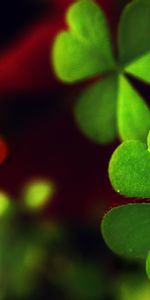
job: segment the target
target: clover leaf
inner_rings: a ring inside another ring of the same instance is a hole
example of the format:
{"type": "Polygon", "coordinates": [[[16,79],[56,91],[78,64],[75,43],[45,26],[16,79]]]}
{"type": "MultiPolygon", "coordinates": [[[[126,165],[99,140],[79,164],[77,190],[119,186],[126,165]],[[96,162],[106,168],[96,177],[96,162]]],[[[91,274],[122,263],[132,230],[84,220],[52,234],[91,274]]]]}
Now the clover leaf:
{"type": "Polygon", "coordinates": [[[131,3],[126,6],[123,12],[120,20],[118,44],[119,44],[119,52],[120,60],[121,64],[125,65],[134,61],[137,59],[142,58],[145,54],[150,52],[150,41],[149,37],[150,19],[150,4],[149,0],[132,0],[131,3]]]}
{"type": "Polygon", "coordinates": [[[120,29],[119,39],[120,59],[121,63],[126,64],[125,69],[129,74],[133,75],[138,78],[149,83],[150,83],[150,74],[149,70],[150,62],[150,38],[148,37],[149,33],[150,23],[150,4],[149,0],[136,0],[131,2],[131,4],[127,5],[123,13],[121,18],[120,29]]]}
{"type": "Polygon", "coordinates": [[[128,83],[128,79],[120,80],[124,74],[130,74],[144,81],[150,83],[150,74],[148,68],[150,64],[150,41],[149,37],[150,19],[150,0],[133,0],[130,4],[126,6],[120,19],[119,32],[119,58],[117,63],[113,56],[113,52],[108,28],[104,14],[99,6],[93,0],[82,0],[74,3],[69,9],[67,15],[68,30],[58,34],[54,43],[52,58],[55,71],[58,77],[62,80],[70,83],[100,75],[104,75],[102,80],[98,80],[88,88],[83,91],[76,104],[74,109],[76,122],[85,135],[97,142],[104,143],[111,142],[116,136],[118,131],[121,139],[125,140],[129,137],[134,139],[138,137],[142,142],[147,134],[148,125],[149,110],[141,96],[137,93],[132,85],[128,83]],[[111,103],[106,110],[104,103],[108,98],[111,103]],[[116,77],[116,83],[118,75],[118,84],[112,84],[112,76],[116,77]],[[123,103],[127,104],[126,108],[126,114],[122,114],[123,103]],[[141,111],[145,121],[139,124],[141,111]],[[136,112],[132,109],[134,100],[136,101],[136,112]],[[126,115],[130,121],[130,126],[127,126],[126,115]],[[105,78],[111,76],[109,81],[105,78]],[[138,133],[134,131],[138,127],[138,133]],[[135,99],[130,99],[133,95],[135,99]],[[126,99],[128,95],[130,100],[126,99]]]}
{"type": "Polygon", "coordinates": [[[146,104],[138,92],[134,89],[132,87],[128,80],[123,76],[120,76],[119,81],[119,86],[118,107],[118,129],[121,140],[137,139],[141,141],[145,142],[150,128],[150,111],[146,104]]]}
{"type": "Polygon", "coordinates": [[[149,53],[145,55],[141,58],[141,57],[134,61],[126,67],[126,69],[127,73],[128,73],[135,76],[136,77],[146,82],[146,83],[150,83],[150,51],[149,53]]]}
{"type": "Polygon", "coordinates": [[[109,177],[112,185],[116,191],[123,195],[130,197],[134,197],[149,198],[150,196],[150,158],[149,145],[150,139],[148,134],[148,148],[146,144],[138,140],[129,140],[122,143],[114,152],[110,160],[109,165],[109,177]]]}
{"type": "Polygon", "coordinates": [[[101,226],[102,234],[106,243],[112,251],[121,256],[134,259],[141,258],[146,259],[150,248],[150,204],[146,203],[137,203],[133,204],[129,204],[116,207],[110,210],[104,217],[101,226]]]}
{"type": "Polygon", "coordinates": [[[149,279],[150,279],[150,234],[149,236],[150,228],[150,203],[134,203],[136,204],[131,204],[119,206],[112,209],[105,215],[102,221],[101,225],[101,229],[103,237],[106,243],[111,250],[115,253],[123,257],[130,259],[142,259],[146,260],[146,272],[149,279]]]}
{"type": "Polygon", "coordinates": [[[116,112],[116,103],[117,91],[118,81],[116,76],[106,77],[103,81],[94,84],[88,88],[81,94],[80,99],[77,104],[75,108],[76,119],[79,126],[82,131],[93,140],[97,140],[103,143],[109,141],[113,141],[117,135],[116,112]],[[109,90],[108,88],[109,85],[109,90]]]}
{"type": "Polygon", "coordinates": [[[72,5],[69,9],[67,15],[67,22],[69,25],[69,31],[65,31],[59,34],[56,39],[54,46],[53,53],[53,57],[55,69],[57,74],[59,78],[67,82],[72,82],[89,77],[96,75],[102,72],[110,69],[114,67],[114,63],[109,36],[109,32],[107,26],[105,18],[102,12],[94,2],[88,0],[82,0],[72,5]]]}

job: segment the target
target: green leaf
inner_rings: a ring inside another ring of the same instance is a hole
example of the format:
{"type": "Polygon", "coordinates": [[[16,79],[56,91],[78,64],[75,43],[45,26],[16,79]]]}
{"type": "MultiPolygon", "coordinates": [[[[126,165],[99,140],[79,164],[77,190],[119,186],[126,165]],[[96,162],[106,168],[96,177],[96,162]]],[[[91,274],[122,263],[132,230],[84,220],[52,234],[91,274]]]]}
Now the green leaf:
{"type": "Polygon", "coordinates": [[[144,81],[148,83],[150,83],[150,52],[149,52],[145,55],[134,61],[125,68],[126,71],[130,74],[135,76],[144,81]]]}
{"type": "Polygon", "coordinates": [[[117,77],[113,76],[96,83],[91,86],[83,92],[78,101],[75,108],[75,117],[78,125],[84,134],[96,142],[105,143],[111,142],[116,137],[117,133],[116,118],[117,94],[117,90],[118,82],[117,77]]]}
{"type": "Polygon", "coordinates": [[[120,76],[118,102],[118,128],[120,136],[122,140],[135,139],[137,139],[145,142],[148,133],[150,128],[150,111],[142,98],[135,90],[124,76],[120,76]]]}
{"type": "Polygon", "coordinates": [[[134,140],[130,140],[123,143],[115,150],[111,158],[109,165],[109,177],[112,185],[116,191],[123,195],[130,197],[134,197],[149,198],[150,196],[150,154],[145,144],[139,141],[134,140]]]}
{"type": "Polygon", "coordinates": [[[120,58],[121,63],[125,64],[136,60],[143,56],[150,51],[150,39],[149,35],[150,23],[150,1],[148,0],[134,0],[128,5],[126,7],[123,12],[120,22],[119,42],[120,58]]]}
{"type": "Polygon", "coordinates": [[[130,204],[117,207],[112,209],[105,215],[103,219],[101,229],[102,227],[102,234],[106,243],[112,251],[121,256],[129,258],[143,258],[145,259],[150,248],[150,204],[143,203],[141,204],[130,204]]]}
{"type": "Polygon", "coordinates": [[[70,30],[60,33],[56,38],[54,43],[53,54],[53,60],[54,68],[58,77],[62,80],[68,82],[72,82],[99,74],[104,71],[114,68],[114,61],[111,48],[111,44],[109,34],[105,17],[99,6],[95,3],[89,0],[83,0],[73,4],[70,8],[67,14],[67,21],[69,25],[70,30]]]}

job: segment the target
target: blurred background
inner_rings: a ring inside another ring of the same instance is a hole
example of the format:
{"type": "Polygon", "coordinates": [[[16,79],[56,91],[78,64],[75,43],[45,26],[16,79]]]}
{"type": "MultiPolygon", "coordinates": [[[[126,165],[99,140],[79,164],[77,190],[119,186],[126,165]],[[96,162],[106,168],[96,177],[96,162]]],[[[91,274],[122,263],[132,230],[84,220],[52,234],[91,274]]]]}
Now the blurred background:
{"type": "MultiPolygon", "coordinates": [[[[54,39],[57,33],[65,27],[64,14],[67,8],[73,1],[69,0],[20,0],[9,1],[5,0],[0,3],[0,148],[0,300],[22,299],[83,300],[146,300],[150,299],[150,286],[143,272],[143,266],[136,263],[125,261],[111,253],[105,244],[101,236],[100,227],[101,218],[108,209],[125,201],[113,192],[108,179],[107,168],[109,159],[118,142],[108,146],[96,145],[81,134],[74,121],[72,111],[73,104],[84,84],[66,86],[57,79],[52,68],[51,51],[54,39]]],[[[115,40],[120,13],[128,0],[98,0],[106,15],[112,34],[115,40]]],[[[142,92],[149,102],[148,86],[141,87],[139,83],[133,82],[142,92]]]]}

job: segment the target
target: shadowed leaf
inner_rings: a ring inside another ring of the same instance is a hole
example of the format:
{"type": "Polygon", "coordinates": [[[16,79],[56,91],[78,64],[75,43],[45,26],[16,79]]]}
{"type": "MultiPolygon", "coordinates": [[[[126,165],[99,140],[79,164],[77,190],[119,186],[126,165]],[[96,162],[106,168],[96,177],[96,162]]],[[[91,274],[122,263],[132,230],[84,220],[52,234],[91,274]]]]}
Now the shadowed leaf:
{"type": "Polygon", "coordinates": [[[150,52],[147,53],[147,54],[141,57],[135,61],[134,61],[126,67],[126,71],[132,75],[133,75],[138,78],[148,83],[150,83],[150,52]]]}
{"type": "Polygon", "coordinates": [[[141,203],[143,204],[130,204],[117,207],[110,210],[104,217],[102,223],[102,232],[104,239],[111,250],[117,254],[125,257],[134,258],[142,258],[146,259],[150,246],[150,204],[141,203]]]}
{"type": "Polygon", "coordinates": [[[136,60],[143,56],[150,51],[150,40],[149,36],[150,20],[150,1],[148,0],[134,0],[128,5],[127,5],[123,12],[120,22],[119,42],[120,56],[121,63],[125,64],[136,60]]]}
{"type": "Polygon", "coordinates": [[[76,105],[75,110],[75,116],[77,123],[82,131],[89,137],[96,142],[105,143],[111,142],[116,137],[117,133],[116,119],[117,99],[117,92],[118,82],[117,77],[113,76],[115,77],[110,77],[103,80],[94,84],[84,91],[81,95],[76,105]]]}

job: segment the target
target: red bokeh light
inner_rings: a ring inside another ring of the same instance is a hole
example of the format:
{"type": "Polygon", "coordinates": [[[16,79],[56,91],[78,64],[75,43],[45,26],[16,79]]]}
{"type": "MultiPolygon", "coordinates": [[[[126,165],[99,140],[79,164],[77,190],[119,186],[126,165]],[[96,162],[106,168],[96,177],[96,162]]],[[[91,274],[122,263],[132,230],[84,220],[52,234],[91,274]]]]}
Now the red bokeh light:
{"type": "Polygon", "coordinates": [[[6,143],[2,137],[0,137],[0,164],[2,164],[6,159],[8,155],[8,151],[9,153],[8,148],[8,147],[6,143]]]}

